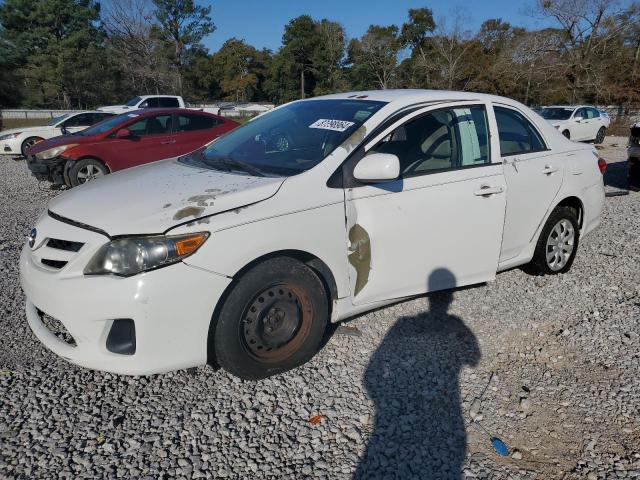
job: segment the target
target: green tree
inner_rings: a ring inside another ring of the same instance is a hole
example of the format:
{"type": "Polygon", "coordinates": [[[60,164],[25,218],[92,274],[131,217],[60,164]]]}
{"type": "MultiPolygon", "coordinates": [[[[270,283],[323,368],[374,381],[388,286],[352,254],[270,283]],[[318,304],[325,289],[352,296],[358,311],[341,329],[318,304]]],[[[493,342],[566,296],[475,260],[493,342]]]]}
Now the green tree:
{"type": "Polygon", "coordinates": [[[177,90],[182,93],[182,71],[189,56],[189,49],[200,48],[200,43],[205,36],[215,31],[215,26],[211,18],[211,7],[205,7],[198,5],[192,0],[152,0],[156,7],[155,16],[159,25],[159,32],[162,37],[172,49],[171,58],[177,74],[178,83],[177,90]]]}
{"type": "Polygon", "coordinates": [[[318,40],[312,59],[312,71],[316,81],[315,87],[313,91],[314,95],[320,95],[347,90],[349,86],[345,73],[345,60],[346,34],[343,26],[338,23],[323,18],[321,21],[316,23],[316,28],[318,40]]]}
{"type": "Polygon", "coordinates": [[[218,79],[225,99],[240,102],[254,100],[260,88],[261,79],[259,75],[265,71],[264,55],[241,39],[231,38],[225,42],[218,52],[213,55],[213,63],[215,71],[218,72],[218,79]]]}
{"type": "Polygon", "coordinates": [[[3,46],[10,50],[9,57],[16,59],[12,63],[16,74],[21,80],[26,105],[47,107],[56,106],[66,108],[84,106],[101,98],[104,85],[99,85],[95,78],[110,78],[104,63],[102,41],[104,37],[99,27],[100,5],[92,0],[5,0],[0,6],[0,21],[3,46]]]}
{"type": "Polygon", "coordinates": [[[355,87],[364,89],[373,88],[386,89],[395,86],[398,67],[398,56],[402,46],[399,36],[399,29],[396,25],[386,26],[371,25],[361,39],[354,39],[349,43],[348,52],[348,58],[351,66],[352,79],[355,87]]]}
{"type": "Polygon", "coordinates": [[[302,15],[292,20],[285,26],[285,30],[283,36],[283,47],[280,53],[288,65],[288,71],[300,79],[299,88],[301,98],[305,98],[308,92],[314,91],[315,83],[315,77],[312,72],[314,54],[320,41],[317,28],[315,23],[311,17],[307,15],[302,15]]]}

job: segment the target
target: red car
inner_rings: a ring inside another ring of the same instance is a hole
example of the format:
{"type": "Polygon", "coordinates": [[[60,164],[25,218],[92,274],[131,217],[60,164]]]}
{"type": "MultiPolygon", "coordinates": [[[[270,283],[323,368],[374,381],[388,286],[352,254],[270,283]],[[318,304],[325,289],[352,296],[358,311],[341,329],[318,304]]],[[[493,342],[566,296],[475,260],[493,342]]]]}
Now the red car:
{"type": "Polygon", "coordinates": [[[170,109],[139,110],[113,117],[75,134],[57,137],[38,143],[27,150],[27,159],[29,170],[40,180],[47,180],[59,185],[76,186],[99,176],[127,168],[188,153],[208,143],[219,136],[237,127],[238,123],[226,118],[200,111],[174,108],[170,109]]]}

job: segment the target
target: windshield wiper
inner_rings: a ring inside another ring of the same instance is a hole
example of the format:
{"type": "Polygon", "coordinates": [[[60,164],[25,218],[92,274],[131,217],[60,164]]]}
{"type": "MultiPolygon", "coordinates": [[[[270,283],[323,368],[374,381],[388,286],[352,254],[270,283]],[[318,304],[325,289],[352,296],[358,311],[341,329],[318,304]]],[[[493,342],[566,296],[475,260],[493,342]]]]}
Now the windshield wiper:
{"type": "Polygon", "coordinates": [[[205,163],[223,165],[221,166],[227,167],[228,171],[231,169],[237,169],[245,172],[251,175],[261,177],[267,176],[260,170],[256,167],[248,163],[233,159],[229,158],[218,158],[208,159],[203,155],[205,163]]]}

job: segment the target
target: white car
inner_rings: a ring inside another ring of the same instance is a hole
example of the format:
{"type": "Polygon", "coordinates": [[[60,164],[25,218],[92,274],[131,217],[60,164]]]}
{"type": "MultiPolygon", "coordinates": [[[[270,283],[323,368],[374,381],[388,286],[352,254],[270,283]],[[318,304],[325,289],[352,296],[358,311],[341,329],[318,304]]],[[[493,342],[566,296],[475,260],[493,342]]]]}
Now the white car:
{"type": "Polygon", "coordinates": [[[319,347],[328,321],[337,321],[415,295],[493,280],[498,272],[525,264],[538,273],[565,273],[573,263],[580,238],[598,226],[604,202],[603,172],[606,165],[591,146],[572,142],[522,104],[506,98],[472,93],[414,90],[387,90],[339,94],[293,102],[270,111],[190,154],[113,174],[56,196],[37,221],[20,256],[20,272],[28,321],[35,334],[51,351],[81,366],[123,374],[152,374],[214,362],[241,378],[258,379],[290,369],[309,360],[319,347]]]}
{"type": "Polygon", "coordinates": [[[109,112],[115,114],[122,114],[140,109],[155,108],[183,108],[207,112],[213,114],[219,114],[220,109],[216,107],[198,108],[193,108],[189,107],[181,96],[169,95],[144,95],[134,97],[125,104],[119,105],[114,105],[98,107],[98,111],[109,112]]]}
{"type": "Polygon", "coordinates": [[[112,113],[95,111],[79,111],[60,116],[52,119],[48,124],[42,126],[24,127],[7,130],[0,132],[0,154],[11,155],[19,155],[26,156],[26,150],[31,146],[46,139],[66,134],[75,133],[84,129],[112,116],[112,113]]]}
{"type": "Polygon", "coordinates": [[[547,120],[566,137],[575,141],[592,141],[597,144],[602,143],[606,135],[606,131],[610,124],[610,119],[607,113],[601,112],[596,108],[592,106],[584,106],[553,106],[543,107],[540,112],[540,115],[547,120]]]}

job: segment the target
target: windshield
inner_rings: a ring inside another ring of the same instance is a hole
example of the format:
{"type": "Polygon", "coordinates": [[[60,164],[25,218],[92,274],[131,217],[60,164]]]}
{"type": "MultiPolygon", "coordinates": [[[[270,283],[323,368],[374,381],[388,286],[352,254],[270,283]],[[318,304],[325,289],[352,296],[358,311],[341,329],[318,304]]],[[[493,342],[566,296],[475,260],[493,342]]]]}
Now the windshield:
{"type": "Polygon", "coordinates": [[[142,97],[137,96],[135,97],[125,104],[127,106],[135,106],[140,102],[141,98],[142,97]]]}
{"type": "Polygon", "coordinates": [[[70,112],[69,114],[65,114],[54,118],[48,123],[48,126],[54,126],[58,123],[71,116],[72,115],[70,112]]]}
{"type": "Polygon", "coordinates": [[[552,108],[543,108],[539,115],[548,120],[566,120],[570,118],[574,110],[573,108],[554,107],[552,108]]]}
{"type": "Polygon", "coordinates": [[[86,136],[90,136],[99,134],[104,133],[119,125],[124,123],[134,117],[137,117],[138,115],[131,113],[127,113],[108,118],[88,128],[76,133],[75,135],[86,136]]]}
{"type": "Polygon", "coordinates": [[[311,100],[293,103],[258,117],[215,141],[207,147],[181,158],[180,162],[207,168],[242,171],[254,175],[285,176],[295,175],[310,169],[319,163],[344,141],[372,115],[386,103],[374,101],[345,99],[337,100],[311,100]]]}

